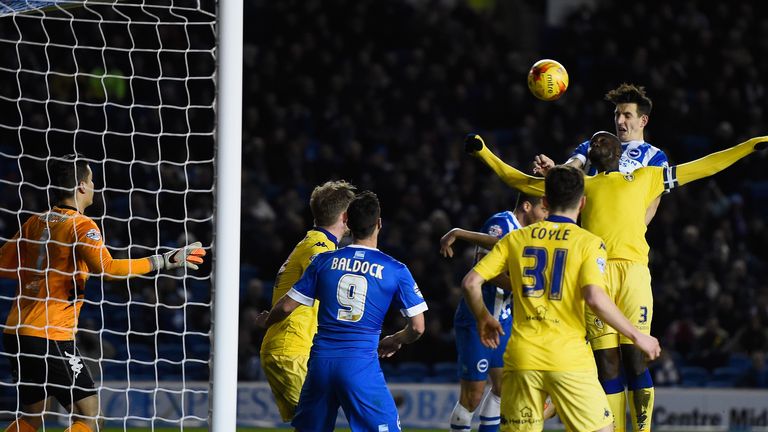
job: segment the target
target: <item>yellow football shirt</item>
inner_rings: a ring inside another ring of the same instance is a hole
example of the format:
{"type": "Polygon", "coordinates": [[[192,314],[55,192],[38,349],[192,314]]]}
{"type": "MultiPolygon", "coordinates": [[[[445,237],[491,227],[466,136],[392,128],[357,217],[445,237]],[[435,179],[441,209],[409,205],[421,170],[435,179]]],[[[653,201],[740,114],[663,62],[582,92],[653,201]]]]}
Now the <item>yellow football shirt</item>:
{"type": "MultiPolygon", "coordinates": [[[[319,302],[315,302],[314,307],[300,306],[284,320],[269,327],[262,342],[261,351],[262,356],[266,354],[287,356],[296,355],[309,355],[314,335],[317,331],[317,317],[319,302]]],[[[337,246],[337,240],[333,234],[321,228],[312,228],[296,246],[279,270],[274,287],[272,299],[273,306],[300,278],[315,256],[320,253],[335,250],[337,246]]]]}
{"type": "Polygon", "coordinates": [[[511,370],[571,371],[585,371],[594,370],[596,366],[589,346],[586,341],[585,304],[581,289],[587,285],[596,285],[604,288],[606,284],[604,274],[606,259],[605,247],[600,238],[575,224],[573,220],[554,215],[545,220],[512,232],[500,240],[489,254],[484,257],[474,268],[486,281],[507,270],[512,281],[522,281],[514,284],[513,329],[504,356],[504,368],[511,370]]]}
{"type": "MultiPolygon", "coordinates": [[[[585,193],[587,200],[581,216],[582,226],[605,241],[609,259],[619,259],[648,264],[649,246],[645,238],[646,227],[644,217],[649,204],[662,193],[695,180],[710,176],[722,170],[755,151],[755,144],[765,141],[765,137],[757,137],[730,148],[687,163],[668,167],[642,167],[627,175],[617,172],[609,172],[585,177],[585,193]]],[[[485,147],[476,155],[488,166],[508,185],[530,195],[539,196],[544,195],[544,179],[528,175],[508,165],[485,147]]]]}

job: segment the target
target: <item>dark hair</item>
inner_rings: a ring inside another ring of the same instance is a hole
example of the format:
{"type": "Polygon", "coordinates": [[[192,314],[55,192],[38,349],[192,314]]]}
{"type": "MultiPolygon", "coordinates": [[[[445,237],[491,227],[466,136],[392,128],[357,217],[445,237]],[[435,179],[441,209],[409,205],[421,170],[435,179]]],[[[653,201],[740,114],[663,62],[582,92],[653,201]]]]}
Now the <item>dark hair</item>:
{"type": "Polygon", "coordinates": [[[650,115],[652,108],[652,101],[646,94],[644,87],[626,83],[622,83],[619,87],[608,92],[605,96],[605,100],[609,101],[616,105],[624,103],[633,103],[637,104],[637,111],[639,115],[650,115]]]}
{"type": "Polygon", "coordinates": [[[341,213],[347,210],[349,204],[355,196],[354,191],[356,187],[343,180],[329,181],[313,189],[310,199],[310,208],[316,225],[320,227],[326,227],[334,224],[341,213]]]}
{"type": "Polygon", "coordinates": [[[592,136],[590,140],[588,156],[591,163],[599,172],[617,169],[619,160],[622,154],[621,143],[617,136],[609,132],[603,131],[599,131],[592,136]]]}
{"type": "Polygon", "coordinates": [[[517,197],[515,208],[518,208],[522,206],[525,201],[529,202],[533,206],[537,205],[542,201],[541,197],[529,195],[524,193],[520,192],[517,197]]]}
{"type": "Polygon", "coordinates": [[[380,206],[378,198],[375,193],[368,191],[364,191],[356,196],[349,205],[347,212],[348,218],[347,225],[354,239],[364,239],[370,237],[377,225],[380,215],[380,206]]]}
{"type": "Polygon", "coordinates": [[[557,165],[548,171],[545,181],[545,194],[548,204],[550,213],[560,211],[572,209],[577,206],[584,192],[584,174],[580,169],[566,165],[557,165]]]}
{"type": "Polygon", "coordinates": [[[81,154],[70,154],[62,157],[49,159],[48,168],[51,183],[50,188],[53,200],[57,202],[67,198],[71,198],[74,194],[75,188],[87,179],[89,163],[81,154]]]}

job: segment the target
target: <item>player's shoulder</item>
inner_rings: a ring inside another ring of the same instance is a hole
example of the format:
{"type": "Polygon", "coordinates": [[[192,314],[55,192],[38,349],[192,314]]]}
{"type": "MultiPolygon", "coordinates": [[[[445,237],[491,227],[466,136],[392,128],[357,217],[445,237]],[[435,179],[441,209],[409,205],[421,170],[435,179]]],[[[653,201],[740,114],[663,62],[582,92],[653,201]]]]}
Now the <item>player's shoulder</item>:
{"type": "Polygon", "coordinates": [[[508,232],[519,228],[520,225],[513,213],[510,211],[505,211],[494,214],[484,222],[481,232],[498,237],[508,232]]]}
{"type": "Polygon", "coordinates": [[[306,250],[310,251],[314,254],[335,250],[336,248],[336,240],[324,230],[312,229],[306,232],[306,236],[299,242],[295,248],[295,250],[306,250]]]}
{"type": "Polygon", "coordinates": [[[657,147],[646,141],[632,141],[627,144],[624,153],[627,157],[633,160],[637,160],[645,166],[661,166],[668,163],[668,159],[664,151],[657,147]]]}

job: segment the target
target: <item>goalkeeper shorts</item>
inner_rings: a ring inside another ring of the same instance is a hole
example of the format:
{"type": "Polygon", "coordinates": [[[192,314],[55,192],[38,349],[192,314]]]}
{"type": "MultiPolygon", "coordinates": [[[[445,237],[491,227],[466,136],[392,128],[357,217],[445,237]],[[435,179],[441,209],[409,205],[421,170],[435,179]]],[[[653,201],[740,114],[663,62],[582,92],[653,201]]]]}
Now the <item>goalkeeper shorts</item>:
{"type": "Polygon", "coordinates": [[[4,333],[3,340],[5,351],[8,355],[14,380],[18,385],[19,399],[24,406],[39,402],[52,396],[56,398],[62,406],[69,407],[74,403],[87,397],[97,394],[92,377],[77,349],[73,340],[59,341],[36,337],[4,333]]]}

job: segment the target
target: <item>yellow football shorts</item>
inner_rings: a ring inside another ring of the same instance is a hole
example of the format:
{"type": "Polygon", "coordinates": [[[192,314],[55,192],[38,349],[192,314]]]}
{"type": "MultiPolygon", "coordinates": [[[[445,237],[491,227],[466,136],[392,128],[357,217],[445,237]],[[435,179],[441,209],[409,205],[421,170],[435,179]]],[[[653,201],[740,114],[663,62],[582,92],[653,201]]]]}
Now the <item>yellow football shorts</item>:
{"type": "Polygon", "coordinates": [[[500,431],[505,432],[517,431],[538,432],[543,430],[543,420],[542,415],[546,398],[550,396],[567,431],[596,431],[612,423],[613,417],[609,407],[607,398],[599,382],[595,370],[587,371],[514,371],[504,370],[502,382],[501,413],[500,431]]]}
{"type": "MultiPolygon", "coordinates": [[[[650,334],[653,311],[653,302],[650,271],[646,264],[622,260],[609,260],[606,265],[607,294],[615,302],[619,309],[639,331],[645,334],[650,334]]],[[[616,330],[601,321],[587,306],[586,315],[587,335],[593,350],[614,348],[620,344],[632,344],[631,340],[624,336],[618,334],[616,330]]]]}
{"type": "Polygon", "coordinates": [[[290,422],[294,415],[299,399],[302,387],[307,374],[307,364],[309,356],[262,355],[261,360],[261,364],[264,371],[273,394],[283,422],[290,422]]]}

